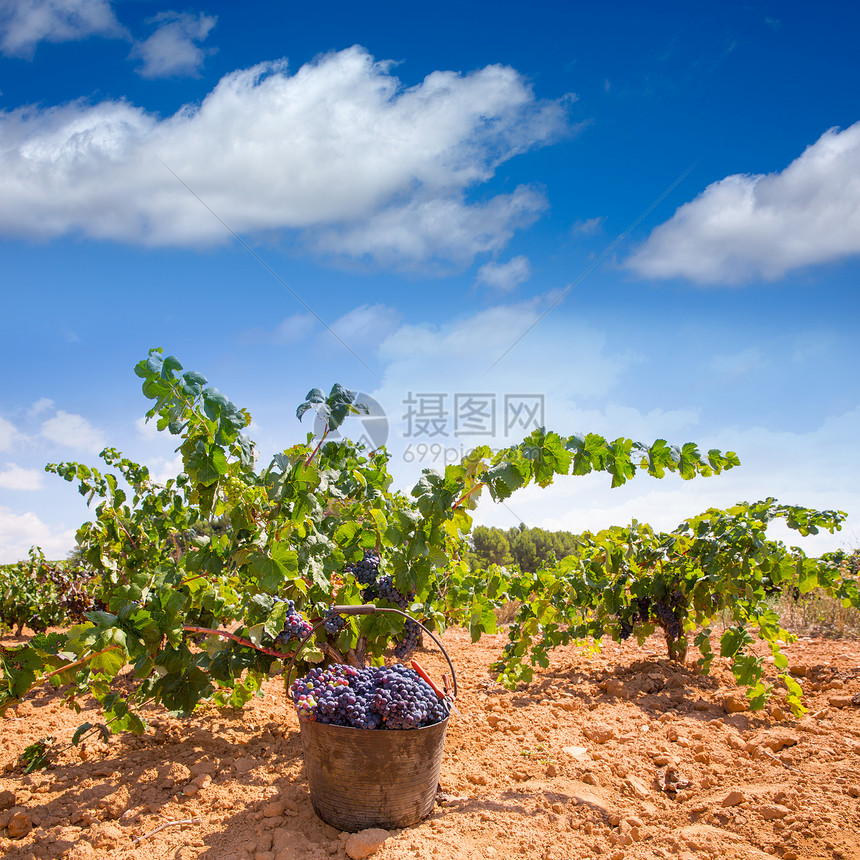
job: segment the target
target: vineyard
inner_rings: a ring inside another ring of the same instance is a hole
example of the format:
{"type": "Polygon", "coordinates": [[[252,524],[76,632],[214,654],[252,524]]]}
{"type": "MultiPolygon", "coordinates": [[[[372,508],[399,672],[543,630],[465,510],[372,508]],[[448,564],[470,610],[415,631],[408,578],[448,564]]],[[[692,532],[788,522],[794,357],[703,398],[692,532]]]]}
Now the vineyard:
{"type": "MultiPolygon", "coordinates": [[[[815,774],[824,761],[857,763],[857,659],[849,647],[826,646],[797,663],[798,644],[774,609],[774,597],[822,594],[844,607],[860,607],[855,557],[841,554],[815,559],[766,536],[775,519],[802,535],[839,530],[845,514],[762,500],[697,514],[666,534],[641,523],[568,537],[564,558],[533,569],[475,563],[471,513],[483,493],[499,501],[524,488],[603,471],[616,487],[637,476],[710,479],[740,464],[735,453],[589,434],[568,436],[541,429],[501,452],[478,448],[440,474],[427,470],[409,495],[393,489],[386,453],[327,438],[359,409],[347,388],[312,389],[295,414],[320,416],[326,431],[280,453],[262,468],[246,431],[251,416],[176,359],[154,349],[135,369],[159,429],[176,437],[184,471],[162,485],[114,448],[104,449],[100,466],[61,462],[46,467],[86,496],[95,516],[80,528],[75,564],[49,564],[40,553],[0,572],[0,620],[10,631],[1,651],[0,714],[9,742],[0,801],[0,824],[9,857],[147,856],[227,857],[365,856],[353,838],[309,817],[297,728],[299,718],[372,731],[401,731],[438,723],[450,710],[411,671],[381,667],[418,656],[440,682],[449,670],[427,636],[447,642],[467,679],[451,723],[438,806],[427,821],[385,843],[378,856],[468,856],[446,853],[475,828],[474,856],[491,856],[493,845],[549,858],[607,853],[644,857],[717,852],[723,830],[737,832],[751,858],[771,849],[790,860],[786,833],[818,850],[820,835],[802,812],[800,778],[793,795],[784,790],[790,774],[815,774]],[[763,768],[784,774],[739,791],[737,803],[716,796],[727,779],[746,780],[763,768]],[[826,761],[802,741],[833,729],[826,761]],[[754,832],[743,805],[767,808],[767,827],[754,832]],[[512,625],[498,633],[499,611],[518,606],[512,625]],[[667,834],[699,827],[694,837],[667,834]],[[826,703],[811,695],[830,690],[826,703]]],[[[846,764],[831,801],[860,792],[846,764]]],[[[837,839],[829,856],[857,856],[837,839]]]]}

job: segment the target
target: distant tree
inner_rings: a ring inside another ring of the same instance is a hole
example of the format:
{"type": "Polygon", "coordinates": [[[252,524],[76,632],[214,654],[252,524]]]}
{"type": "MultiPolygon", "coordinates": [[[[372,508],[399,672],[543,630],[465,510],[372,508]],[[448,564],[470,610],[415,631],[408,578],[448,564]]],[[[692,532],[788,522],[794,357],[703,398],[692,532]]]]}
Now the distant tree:
{"type": "Polygon", "coordinates": [[[577,542],[573,534],[565,531],[555,532],[539,528],[528,528],[523,523],[506,531],[498,528],[482,526],[476,527],[472,536],[472,550],[470,561],[473,569],[483,565],[496,564],[503,566],[517,565],[523,572],[534,572],[539,569],[557,564],[560,560],[576,552],[577,542]]]}
{"type": "Polygon", "coordinates": [[[478,526],[473,530],[472,541],[472,546],[475,553],[485,565],[494,564],[501,566],[510,566],[513,562],[510,545],[507,537],[501,529],[483,526],[478,526]]]}

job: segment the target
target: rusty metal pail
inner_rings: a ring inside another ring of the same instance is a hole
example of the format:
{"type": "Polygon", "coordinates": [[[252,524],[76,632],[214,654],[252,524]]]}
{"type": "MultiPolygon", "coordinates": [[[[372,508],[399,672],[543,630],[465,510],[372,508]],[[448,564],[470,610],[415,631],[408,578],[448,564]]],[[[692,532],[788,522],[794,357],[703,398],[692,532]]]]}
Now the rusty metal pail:
{"type": "MultiPolygon", "coordinates": [[[[340,830],[354,832],[373,827],[390,830],[409,826],[425,818],[433,808],[441,767],[448,717],[438,723],[417,729],[395,730],[370,730],[311,722],[300,722],[300,731],[311,801],[316,814],[325,822],[340,830]]],[[[346,614],[371,614],[375,612],[402,612],[370,605],[332,607],[346,614]]],[[[456,677],[450,659],[436,636],[421,625],[440,647],[451,669],[454,695],[457,691],[456,677]]],[[[294,658],[312,635],[313,630],[295,651],[294,658]]]]}
{"type": "Polygon", "coordinates": [[[370,730],[308,722],[301,723],[301,737],[312,806],[322,820],[338,829],[353,832],[377,826],[387,830],[406,827],[425,818],[432,810],[439,778],[448,719],[430,726],[405,730],[370,730]]]}

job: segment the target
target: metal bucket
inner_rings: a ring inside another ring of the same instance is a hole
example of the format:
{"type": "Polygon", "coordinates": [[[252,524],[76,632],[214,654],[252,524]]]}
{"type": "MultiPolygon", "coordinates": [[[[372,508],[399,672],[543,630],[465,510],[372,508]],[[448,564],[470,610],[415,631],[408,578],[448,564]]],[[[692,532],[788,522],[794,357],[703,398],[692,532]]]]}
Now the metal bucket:
{"type": "Polygon", "coordinates": [[[425,818],[432,810],[441,768],[448,718],[431,726],[406,730],[369,730],[310,722],[301,722],[301,737],[312,805],[316,813],[323,821],[343,831],[354,832],[375,826],[387,830],[409,826],[425,818]]]}
{"type": "MultiPolygon", "coordinates": [[[[432,809],[438,785],[448,718],[438,723],[417,729],[395,730],[384,729],[370,730],[312,722],[300,722],[300,731],[311,801],[316,814],[325,822],[342,831],[354,832],[373,827],[389,830],[410,826],[426,817],[432,809]]],[[[343,614],[371,614],[386,611],[410,617],[399,610],[364,605],[332,607],[343,614]]],[[[457,693],[456,676],[448,654],[435,634],[420,625],[441,649],[451,670],[454,697],[457,693]]],[[[317,624],[295,651],[288,672],[289,678],[295,658],[317,628],[317,624]]]]}

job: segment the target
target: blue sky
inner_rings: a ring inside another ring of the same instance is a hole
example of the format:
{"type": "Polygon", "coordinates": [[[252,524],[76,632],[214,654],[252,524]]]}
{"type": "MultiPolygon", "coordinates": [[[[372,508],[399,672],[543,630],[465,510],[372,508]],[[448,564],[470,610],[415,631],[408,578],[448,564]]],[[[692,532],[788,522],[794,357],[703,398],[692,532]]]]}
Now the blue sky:
{"type": "Polygon", "coordinates": [[[595,432],[736,450],[744,466],[718,478],[688,482],[642,478],[611,492],[605,475],[559,481],[550,490],[528,489],[501,506],[481,503],[481,522],[583,530],[639,518],[666,529],[710,506],[764,498],[849,512],[844,532],[803,543],[809,552],[860,545],[858,339],[860,255],[860,7],[846,3],[644,4],[404,4],[199,3],[184,7],[132,0],[0,0],[0,250],[5,354],[0,391],[0,562],[16,560],[37,543],[53,558],[66,555],[88,510],[71,485],[43,472],[44,463],[73,460],[94,464],[103,445],[114,445],[166,477],[177,466],[172,444],[140,421],[147,407],[131,368],[156,345],[177,356],[254,415],[252,430],[263,459],[305,437],[294,411],[308,389],[341,383],[376,398],[388,416],[392,467],[400,487],[410,488],[421,467],[437,467],[475,444],[510,445],[538,421],[562,433],[595,432]]]}

